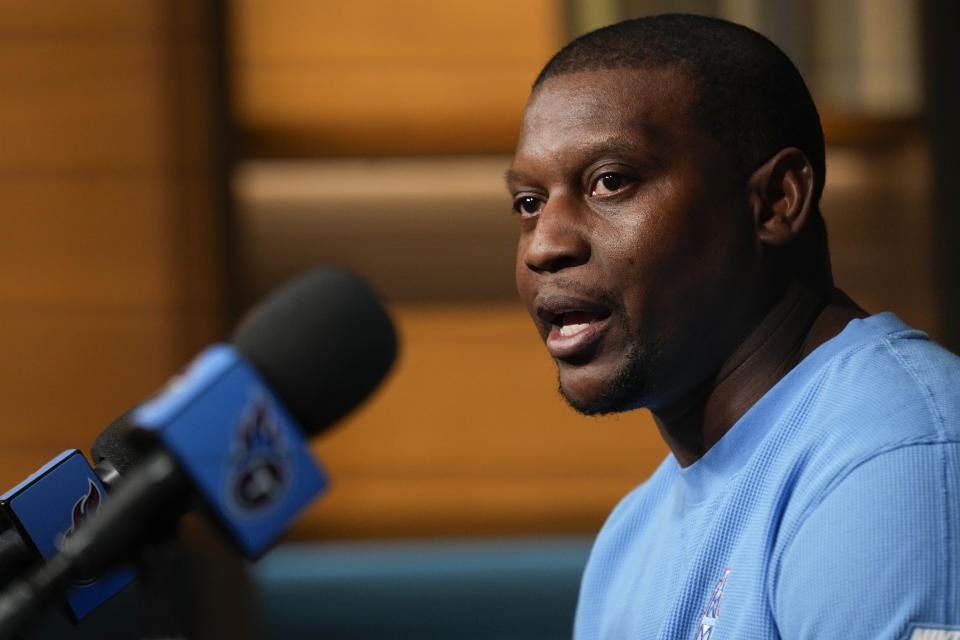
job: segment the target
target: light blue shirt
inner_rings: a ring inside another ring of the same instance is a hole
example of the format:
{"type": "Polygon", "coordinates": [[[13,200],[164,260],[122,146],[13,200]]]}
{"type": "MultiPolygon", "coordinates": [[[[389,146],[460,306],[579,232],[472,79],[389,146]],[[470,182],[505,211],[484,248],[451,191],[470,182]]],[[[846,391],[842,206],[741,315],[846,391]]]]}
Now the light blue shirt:
{"type": "Polygon", "coordinates": [[[802,639],[807,640],[955,639],[948,629],[960,629],[960,360],[889,313],[852,321],[839,335],[819,347],[770,390],[700,460],[682,469],[671,454],[647,482],[632,492],[616,507],[597,538],[583,578],[575,626],[577,640],[611,639],[720,640],[802,639]]]}

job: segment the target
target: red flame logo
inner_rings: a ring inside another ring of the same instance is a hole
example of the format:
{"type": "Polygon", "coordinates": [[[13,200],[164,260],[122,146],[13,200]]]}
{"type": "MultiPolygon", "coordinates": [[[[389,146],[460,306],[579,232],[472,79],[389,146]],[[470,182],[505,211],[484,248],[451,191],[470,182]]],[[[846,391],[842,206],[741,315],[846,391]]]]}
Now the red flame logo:
{"type": "Polygon", "coordinates": [[[68,539],[85,520],[99,509],[101,502],[101,494],[99,490],[92,480],[88,478],[88,492],[78,500],[73,507],[71,517],[71,526],[63,536],[68,539]]]}

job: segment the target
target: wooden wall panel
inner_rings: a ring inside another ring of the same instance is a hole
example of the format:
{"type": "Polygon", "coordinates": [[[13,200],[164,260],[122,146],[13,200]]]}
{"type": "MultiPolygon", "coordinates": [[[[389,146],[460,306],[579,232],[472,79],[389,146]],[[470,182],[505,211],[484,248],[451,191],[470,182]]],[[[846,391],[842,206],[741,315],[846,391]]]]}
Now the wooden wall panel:
{"type": "Polygon", "coordinates": [[[158,20],[158,11],[163,8],[153,0],[82,0],[66,4],[52,0],[4,0],[0,5],[0,21],[4,34],[24,37],[33,40],[46,37],[62,38],[71,37],[96,38],[113,38],[127,36],[142,38],[147,36],[154,37],[161,33],[161,24],[158,20]]]}
{"type": "Polygon", "coordinates": [[[14,177],[0,173],[0,238],[5,249],[0,253],[0,297],[4,305],[49,306],[88,308],[130,307],[156,311],[175,302],[178,296],[171,274],[171,257],[175,243],[169,221],[170,197],[168,179],[142,172],[127,174],[69,172],[51,175],[37,171],[14,177]]]}
{"type": "Polygon", "coordinates": [[[4,141],[4,150],[0,155],[0,168],[3,172],[106,170],[129,172],[135,170],[158,169],[163,161],[164,132],[161,126],[163,87],[158,83],[160,47],[133,38],[60,40],[53,37],[21,37],[0,40],[0,85],[5,93],[0,105],[0,135],[4,141]]]}
{"type": "Polygon", "coordinates": [[[494,1],[485,3],[375,0],[313,2],[309,0],[233,0],[230,4],[233,59],[234,111],[249,154],[291,155],[454,153],[506,152],[514,147],[520,114],[535,75],[563,40],[560,4],[551,0],[494,1]]]}
{"type": "Polygon", "coordinates": [[[0,347],[5,357],[0,370],[0,403],[6,408],[0,428],[0,484],[11,486],[59,451],[73,446],[87,450],[94,437],[117,415],[156,389],[201,345],[221,335],[223,323],[223,243],[213,183],[217,173],[211,86],[209,2],[156,0],[87,0],[80,2],[10,0],[0,3],[0,347]]]}
{"type": "Polygon", "coordinates": [[[30,449],[34,468],[62,449],[77,447],[86,451],[99,432],[121,413],[161,385],[177,364],[173,355],[180,350],[176,340],[176,316],[158,311],[140,311],[118,305],[114,309],[99,307],[84,309],[65,304],[61,307],[28,308],[21,310],[6,308],[0,310],[0,342],[4,350],[3,366],[0,370],[0,391],[5,410],[2,428],[3,447],[0,451],[2,481],[9,487],[25,475],[11,476],[12,470],[6,464],[30,449]]]}
{"type": "Polygon", "coordinates": [[[264,64],[283,62],[320,63],[339,62],[348,65],[379,65],[392,60],[399,65],[417,62],[433,66],[446,62],[452,66],[506,64],[538,57],[548,47],[553,46],[560,20],[557,4],[548,0],[489,0],[481,4],[462,2],[438,3],[432,0],[373,0],[317,2],[313,0],[234,0],[231,4],[234,23],[233,32],[241,50],[264,64]]]}
{"type": "Polygon", "coordinates": [[[827,183],[821,205],[829,233],[832,264],[836,283],[870,312],[892,310],[909,325],[927,332],[936,340],[941,340],[947,331],[938,308],[934,263],[931,258],[934,244],[934,229],[930,209],[932,167],[926,139],[922,132],[914,128],[879,139],[864,147],[832,147],[828,155],[827,183]]]}
{"type": "Polygon", "coordinates": [[[370,402],[325,436],[319,437],[315,449],[333,477],[331,494],[316,503],[291,533],[295,537],[572,532],[595,531],[618,500],[656,468],[667,452],[648,411],[605,417],[582,417],[567,406],[556,390],[556,370],[524,310],[517,305],[473,305],[453,306],[403,305],[391,308],[402,339],[402,352],[394,372],[370,402]]]}

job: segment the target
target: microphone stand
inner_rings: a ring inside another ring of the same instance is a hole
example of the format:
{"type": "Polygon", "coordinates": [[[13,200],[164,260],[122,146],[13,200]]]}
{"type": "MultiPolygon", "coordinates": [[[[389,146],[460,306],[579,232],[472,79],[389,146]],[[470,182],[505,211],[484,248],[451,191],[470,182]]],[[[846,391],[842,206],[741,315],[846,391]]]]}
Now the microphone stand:
{"type": "Polygon", "coordinates": [[[141,547],[137,554],[137,565],[141,597],[139,601],[138,623],[141,640],[189,640],[195,635],[196,621],[193,593],[193,579],[190,561],[190,555],[172,529],[169,534],[156,537],[141,547]]]}

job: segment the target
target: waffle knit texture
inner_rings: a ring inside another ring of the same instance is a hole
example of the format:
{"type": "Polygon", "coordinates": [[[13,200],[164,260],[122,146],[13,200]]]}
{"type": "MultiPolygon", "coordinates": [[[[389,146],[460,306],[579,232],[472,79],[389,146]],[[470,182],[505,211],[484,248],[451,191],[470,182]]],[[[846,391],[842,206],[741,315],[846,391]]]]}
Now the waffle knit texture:
{"type": "Polygon", "coordinates": [[[814,351],[765,394],[701,459],[683,469],[670,454],[648,481],[625,497],[608,518],[595,543],[582,582],[574,633],[576,639],[750,640],[784,638],[788,640],[938,638],[951,635],[926,635],[925,629],[960,628],[960,359],[888,313],[852,321],[840,334],[814,351]]]}

